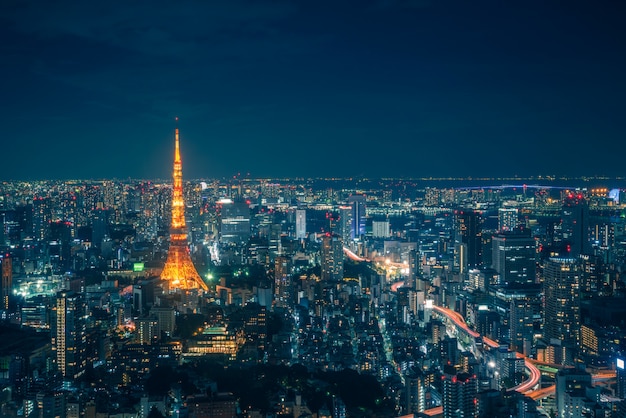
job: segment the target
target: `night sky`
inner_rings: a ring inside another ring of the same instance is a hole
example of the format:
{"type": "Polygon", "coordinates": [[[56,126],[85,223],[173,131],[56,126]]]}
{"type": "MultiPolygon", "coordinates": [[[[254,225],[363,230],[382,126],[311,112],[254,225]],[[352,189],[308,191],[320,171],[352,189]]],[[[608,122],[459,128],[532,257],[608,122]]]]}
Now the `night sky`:
{"type": "Polygon", "coordinates": [[[184,178],[227,178],[239,173],[253,177],[396,177],[580,175],[626,176],[626,3],[622,1],[452,1],[448,0],[310,1],[263,0],[193,1],[152,0],[98,1],[0,1],[0,125],[2,129],[0,180],[136,178],[167,178],[171,177],[175,117],[179,117],[184,178]]]}

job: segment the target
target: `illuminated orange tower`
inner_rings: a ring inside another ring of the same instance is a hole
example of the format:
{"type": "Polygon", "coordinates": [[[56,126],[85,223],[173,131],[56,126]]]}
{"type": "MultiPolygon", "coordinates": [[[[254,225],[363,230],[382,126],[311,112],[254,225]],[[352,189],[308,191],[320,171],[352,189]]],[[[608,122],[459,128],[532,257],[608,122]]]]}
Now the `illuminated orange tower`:
{"type": "Polygon", "coordinates": [[[161,279],[168,282],[169,290],[178,289],[190,289],[199,288],[205,290],[209,289],[198,273],[191,259],[187,241],[187,231],[185,217],[182,177],[182,162],[180,154],[179,135],[179,131],[176,127],[175,134],[175,154],[173,166],[173,181],[172,210],[170,234],[170,243],[167,260],[160,276],[161,279]]]}

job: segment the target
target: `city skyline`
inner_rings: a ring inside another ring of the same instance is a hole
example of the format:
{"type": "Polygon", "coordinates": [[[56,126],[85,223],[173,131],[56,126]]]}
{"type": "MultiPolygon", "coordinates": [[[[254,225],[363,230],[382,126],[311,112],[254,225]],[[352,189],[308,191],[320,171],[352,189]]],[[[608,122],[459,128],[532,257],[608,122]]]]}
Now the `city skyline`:
{"type": "Polygon", "coordinates": [[[385,180],[294,179],[295,183],[241,178],[193,185],[184,181],[179,128],[175,128],[171,184],[143,181],[3,181],[0,196],[0,257],[2,308],[0,357],[4,362],[2,413],[8,418],[57,417],[203,418],[304,417],[401,417],[417,414],[440,417],[553,416],[585,417],[590,410],[604,416],[624,409],[624,356],[626,341],[626,241],[624,189],[509,184],[487,188],[467,186],[454,189],[424,186],[421,181],[385,180]]]}
{"type": "Polygon", "coordinates": [[[148,4],[94,5],[70,1],[55,6],[42,1],[8,2],[0,6],[4,47],[2,123],[5,137],[0,180],[135,178],[170,178],[167,158],[178,115],[186,178],[271,177],[364,177],[377,178],[622,175],[620,155],[615,151],[626,131],[623,98],[626,92],[623,26],[620,21],[624,6],[616,3],[593,5],[577,2],[532,3],[387,1],[300,4],[292,2],[189,2],[175,5],[159,1],[148,4]]]}

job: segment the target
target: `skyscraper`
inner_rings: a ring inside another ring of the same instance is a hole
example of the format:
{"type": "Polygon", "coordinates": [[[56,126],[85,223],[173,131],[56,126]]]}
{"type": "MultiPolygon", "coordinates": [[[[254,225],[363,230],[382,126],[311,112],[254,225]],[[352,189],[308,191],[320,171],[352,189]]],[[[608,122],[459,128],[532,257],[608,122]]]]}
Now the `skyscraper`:
{"type": "Polygon", "coordinates": [[[359,239],[365,235],[366,223],[366,199],[365,195],[360,194],[356,194],[348,197],[348,202],[351,206],[351,219],[352,223],[351,230],[351,239],[359,239]]]}
{"type": "Polygon", "coordinates": [[[306,238],[306,210],[304,209],[296,209],[296,239],[302,239],[306,238]]]}
{"type": "Polygon", "coordinates": [[[53,272],[64,272],[69,268],[71,255],[71,225],[68,221],[58,221],[50,222],[48,226],[47,247],[53,272]]]}
{"type": "Polygon", "coordinates": [[[187,231],[185,217],[185,206],[183,196],[182,171],[182,162],[180,152],[179,130],[176,127],[175,134],[175,154],[173,166],[173,177],[172,210],[170,234],[170,243],[167,260],[160,276],[161,280],[166,282],[170,290],[177,289],[188,289],[199,288],[208,291],[208,287],[198,273],[191,259],[187,239],[187,231]]]}
{"type": "Polygon", "coordinates": [[[97,209],[93,211],[92,220],[92,243],[96,248],[101,248],[103,239],[109,234],[108,230],[109,226],[110,210],[106,209],[97,209]]]}
{"type": "Polygon", "coordinates": [[[501,233],[494,236],[492,240],[492,266],[500,275],[500,283],[505,285],[522,284],[530,284],[535,283],[536,265],[536,254],[537,248],[535,239],[530,234],[530,230],[516,230],[511,232],[501,233]]]}
{"type": "Polygon", "coordinates": [[[620,355],[616,359],[616,396],[622,399],[626,399],[626,363],[625,356],[620,355]]]}
{"type": "Polygon", "coordinates": [[[551,257],[544,263],[543,280],[545,304],[544,317],[544,337],[548,343],[556,347],[553,362],[572,366],[579,338],[580,326],[580,284],[582,272],[580,265],[575,259],[567,258],[557,258],[551,257]]]}
{"type": "Polygon", "coordinates": [[[459,417],[465,417],[467,418],[478,417],[478,404],[477,400],[478,384],[476,376],[463,372],[456,374],[444,374],[443,389],[443,414],[444,418],[459,417]]]}
{"type": "Polygon", "coordinates": [[[9,253],[4,255],[5,256],[0,255],[0,270],[1,278],[0,287],[1,297],[0,306],[0,310],[9,310],[9,301],[11,293],[12,283],[12,261],[9,253]]]}
{"type": "Polygon", "coordinates": [[[540,318],[542,310],[541,301],[541,286],[538,284],[534,285],[528,285],[518,288],[508,288],[498,292],[501,297],[509,300],[508,308],[501,317],[502,319],[508,313],[508,320],[509,336],[512,349],[525,354],[530,354],[532,344],[535,332],[535,326],[540,326],[540,321],[535,318],[540,318]]]}
{"type": "Polygon", "coordinates": [[[423,372],[419,368],[411,367],[407,372],[405,376],[405,394],[406,414],[415,414],[423,412],[425,409],[426,399],[426,390],[428,386],[423,372]]]}
{"type": "Polygon", "coordinates": [[[251,217],[249,204],[242,198],[233,199],[223,199],[218,202],[220,207],[220,242],[227,243],[244,244],[249,240],[251,233],[251,217]]]}
{"type": "Polygon", "coordinates": [[[518,209],[514,208],[498,208],[498,231],[511,231],[518,226],[518,209]]]}
{"type": "Polygon", "coordinates": [[[474,268],[478,268],[482,266],[482,228],[483,220],[480,211],[463,209],[455,212],[455,244],[460,245],[465,244],[467,251],[466,266],[460,266],[461,270],[465,269],[462,267],[474,268]]]}
{"type": "Polygon", "coordinates": [[[321,281],[340,281],[343,277],[343,263],[344,259],[343,248],[343,243],[341,237],[335,234],[327,233],[322,237],[321,256],[321,281]]]}
{"type": "Polygon", "coordinates": [[[290,259],[284,255],[280,255],[275,257],[274,266],[274,282],[275,302],[277,306],[281,306],[283,307],[288,306],[290,290],[290,259]]]}
{"type": "Polygon", "coordinates": [[[57,367],[63,376],[65,380],[72,380],[85,373],[86,367],[86,305],[81,295],[71,290],[64,290],[57,293],[54,311],[54,321],[52,321],[52,347],[56,354],[57,367]]]}
{"type": "Polygon", "coordinates": [[[48,226],[52,219],[52,212],[50,199],[47,197],[35,197],[33,201],[33,217],[32,215],[33,223],[33,238],[36,240],[41,241],[46,238],[48,231],[48,226]]]}
{"type": "Polygon", "coordinates": [[[576,257],[582,254],[590,255],[591,253],[589,214],[588,204],[581,193],[570,193],[565,197],[562,209],[562,222],[561,229],[563,242],[569,247],[571,257],[576,257]]]}
{"type": "Polygon", "coordinates": [[[338,221],[338,234],[342,237],[344,244],[350,247],[349,243],[351,242],[352,238],[352,210],[351,206],[346,205],[342,205],[338,207],[339,220],[338,221]]]}

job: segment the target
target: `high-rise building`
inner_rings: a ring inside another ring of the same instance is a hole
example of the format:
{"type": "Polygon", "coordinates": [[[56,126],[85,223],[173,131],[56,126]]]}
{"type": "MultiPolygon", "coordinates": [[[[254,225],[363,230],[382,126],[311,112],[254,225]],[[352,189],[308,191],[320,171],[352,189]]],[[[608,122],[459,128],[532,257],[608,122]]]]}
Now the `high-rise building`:
{"type": "Polygon", "coordinates": [[[33,201],[33,217],[32,215],[33,223],[33,238],[38,241],[42,241],[47,237],[49,224],[52,219],[52,210],[50,198],[46,197],[35,197],[33,201]]]}
{"type": "Polygon", "coordinates": [[[374,238],[388,238],[390,235],[390,225],[389,220],[384,220],[378,221],[374,220],[372,223],[372,234],[374,238]]]}
{"type": "Polygon", "coordinates": [[[93,211],[92,220],[92,243],[95,247],[100,248],[102,244],[102,242],[109,234],[108,228],[109,224],[110,212],[108,209],[97,209],[93,211]]]}
{"type": "Polygon", "coordinates": [[[463,209],[455,211],[455,244],[465,244],[467,249],[466,268],[480,268],[482,265],[482,228],[483,220],[480,211],[463,209]]]}
{"type": "Polygon", "coordinates": [[[564,198],[564,202],[562,208],[562,217],[561,232],[563,242],[569,250],[569,257],[576,257],[582,254],[590,255],[591,253],[589,214],[588,204],[581,193],[570,193],[564,198]]]}
{"type": "Polygon", "coordinates": [[[66,416],[66,400],[67,394],[59,390],[47,390],[40,395],[39,403],[40,405],[40,418],[57,418],[66,416]]]}
{"type": "Polygon", "coordinates": [[[274,261],[274,283],[275,301],[278,306],[287,307],[290,300],[290,292],[291,288],[290,283],[290,259],[283,255],[278,255],[274,261]]]}
{"type": "Polygon", "coordinates": [[[71,226],[69,222],[58,220],[50,223],[48,227],[47,245],[48,253],[53,272],[66,272],[70,265],[71,251],[71,226]]]}
{"type": "Polygon", "coordinates": [[[17,210],[0,210],[0,245],[8,245],[19,244],[22,237],[23,229],[19,218],[24,214],[17,210]]]}
{"type": "Polygon", "coordinates": [[[0,255],[0,272],[1,276],[0,289],[0,310],[8,310],[10,301],[13,277],[12,268],[12,259],[9,253],[3,255],[5,256],[0,255]]]}
{"type": "Polygon", "coordinates": [[[492,266],[500,275],[500,282],[504,285],[511,285],[530,284],[535,283],[537,246],[535,239],[530,234],[530,230],[518,230],[514,232],[497,233],[492,240],[492,266]]]}
{"type": "Polygon", "coordinates": [[[338,214],[339,218],[338,223],[338,229],[337,233],[342,237],[343,241],[346,245],[352,241],[352,207],[347,205],[343,205],[338,207],[338,214]]]}
{"type": "Polygon", "coordinates": [[[577,260],[569,258],[556,258],[552,257],[545,261],[543,272],[544,304],[544,337],[548,343],[556,347],[555,354],[554,362],[566,365],[572,365],[578,344],[580,329],[580,285],[582,270],[577,260]]]}
{"type": "Polygon", "coordinates": [[[159,322],[157,318],[152,316],[148,318],[147,317],[139,318],[135,319],[136,337],[136,343],[144,345],[149,345],[153,344],[160,339],[160,331],[159,322]]]}
{"type": "Polygon", "coordinates": [[[445,335],[443,339],[439,341],[439,348],[441,359],[445,364],[449,364],[453,366],[457,364],[458,357],[459,353],[458,346],[458,342],[457,338],[453,338],[445,335]]]}
{"type": "Polygon", "coordinates": [[[174,332],[176,323],[176,311],[173,307],[169,306],[153,306],[150,310],[150,315],[157,318],[159,326],[159,330],[167,336],[172,336],[174,332]]]}
{"type": "Polygon", "coordinates": [[[531,347],[535,333],[535,329],[539,327],[541,314],[542,309],[541,302],[541,286],[538,284],[533,286],[527,285],[520,289],[510,289],[503,292],[505,296],[511,296],[509,304],[508,321],[509,335],[512,349],[527,355],[531,354],[531,347]]]}
{"type": "Polygon", "coordinates": [[[595,402],[587,399],[586,390],[592,386],[592,379],[591,374],[583,370],[576,368],[567,368],[559,371],[556,375],[556,401],[557,417],[562,418],[571,418],[588,416],[585,412],[587,404],[595,402]]]}
{"type": "Polygon", "coordinates": [[[66,380],[72,380],[80,376],[85,372],[87,360],[86,351],[86,318],[87,314],[86,305],[81,294],[75,292],[70,290],[63,290],[57,293],[55,307],[53,311],[54,319],[52,322],[52,347],[56,354],[56,361],[58,370],[66,380]]]}
{"type": "Polygon", "coordinates": [[[406,414],[416,414],[425,411],[426,395],[426,389],[428,386],[423,372],[418,368],[412,367],[407,372],[405,376],[405,402],[406,414]]]}
{"type": "Polygon", "coordinates": [[[296,209],[296,239],[302,239],[306,238],[306,210],[304,209],[296,209]]]}
{"type": "Polygon", "coordinates": [[[476,376],[471,374],[462,372],[457,374],[451,374],[445,373],[443,379],[443,414],[444,418],[461,417],[467,418],[478,417],[479,410],[477,398],[478,390],[478,382],[476,376]]]}
{"type": "Polygon", "coordinates": [[[366,229],[366,196],[362,194],[356,194],[348,197],[348,202],[351,206],[351,239],[359,239],[365,235],[366,229]]]}
{"type": "Polygon", "coordinates": [[[518,225],[519,221],[518,214],[518,209],[514,208],[498,208],[498,232],[510,231],[514,230],[518,225]]]}
{"type": "Polygon", "coordinates": [[[621,399],[626,400],[626,356],[621,355],[616,358],[616,390],[615,395],[621,399]]]}
{"type": "Polygon", "coordinates": [[[591,244],[593,248],[598,250],[605,251],[612,249],[615,245],[615,223],[611,222],[596,222],[591,229],[591,244]]]}
{"type": "Polygon", "coordinates": [[[327,233],[322,237],[321,254],[321,281],[340,281],[343,277],[343,264],[344,260],[343,245],[341,237],[335,234],[327,233]]]}
{"type": "Polygon", "coordinates": [[[606,271],[606,266],[601,256],[597,255],[581,255],[578,260],[582,267],[583,273],[580,285],[581,294],[595,295],[599,291],[601,290],[604,284],[604,278],[606,271]]]}
{"type": "Polygon", "coordinates": [[[337,234],[340,228],[340,224],[339,223],[340,217],[338,213],[330,211],[326,212],[326,219],[328,223],[328,226],[323,229],[333,234],[337,234]]]}
{"type": "Polygon", "coordinates": [[[251,223],[250,208],[247,202],[240,197],[235,199],[223,199],[219,201],[220,208],[220,241],[224,243],[230,243],[241,244],[245,243],[249,240],[251,233],[251,223]]]}
{"type": "Polygon", "coordinates": [[[185,216],[185,205],[183,195],[182,170],[182,161],[180,151],[179,131],[176,127],[175,134],[175,154],[173,166],[172,217],[171,215],[170,243],[167,260],[160,276],[161,280],[167,283],[170,290],[179,289],[191,289],[196,288],[208,290],[208,287],[198,273],[191,259],[187,239],[187,230],[185,216]]]}

